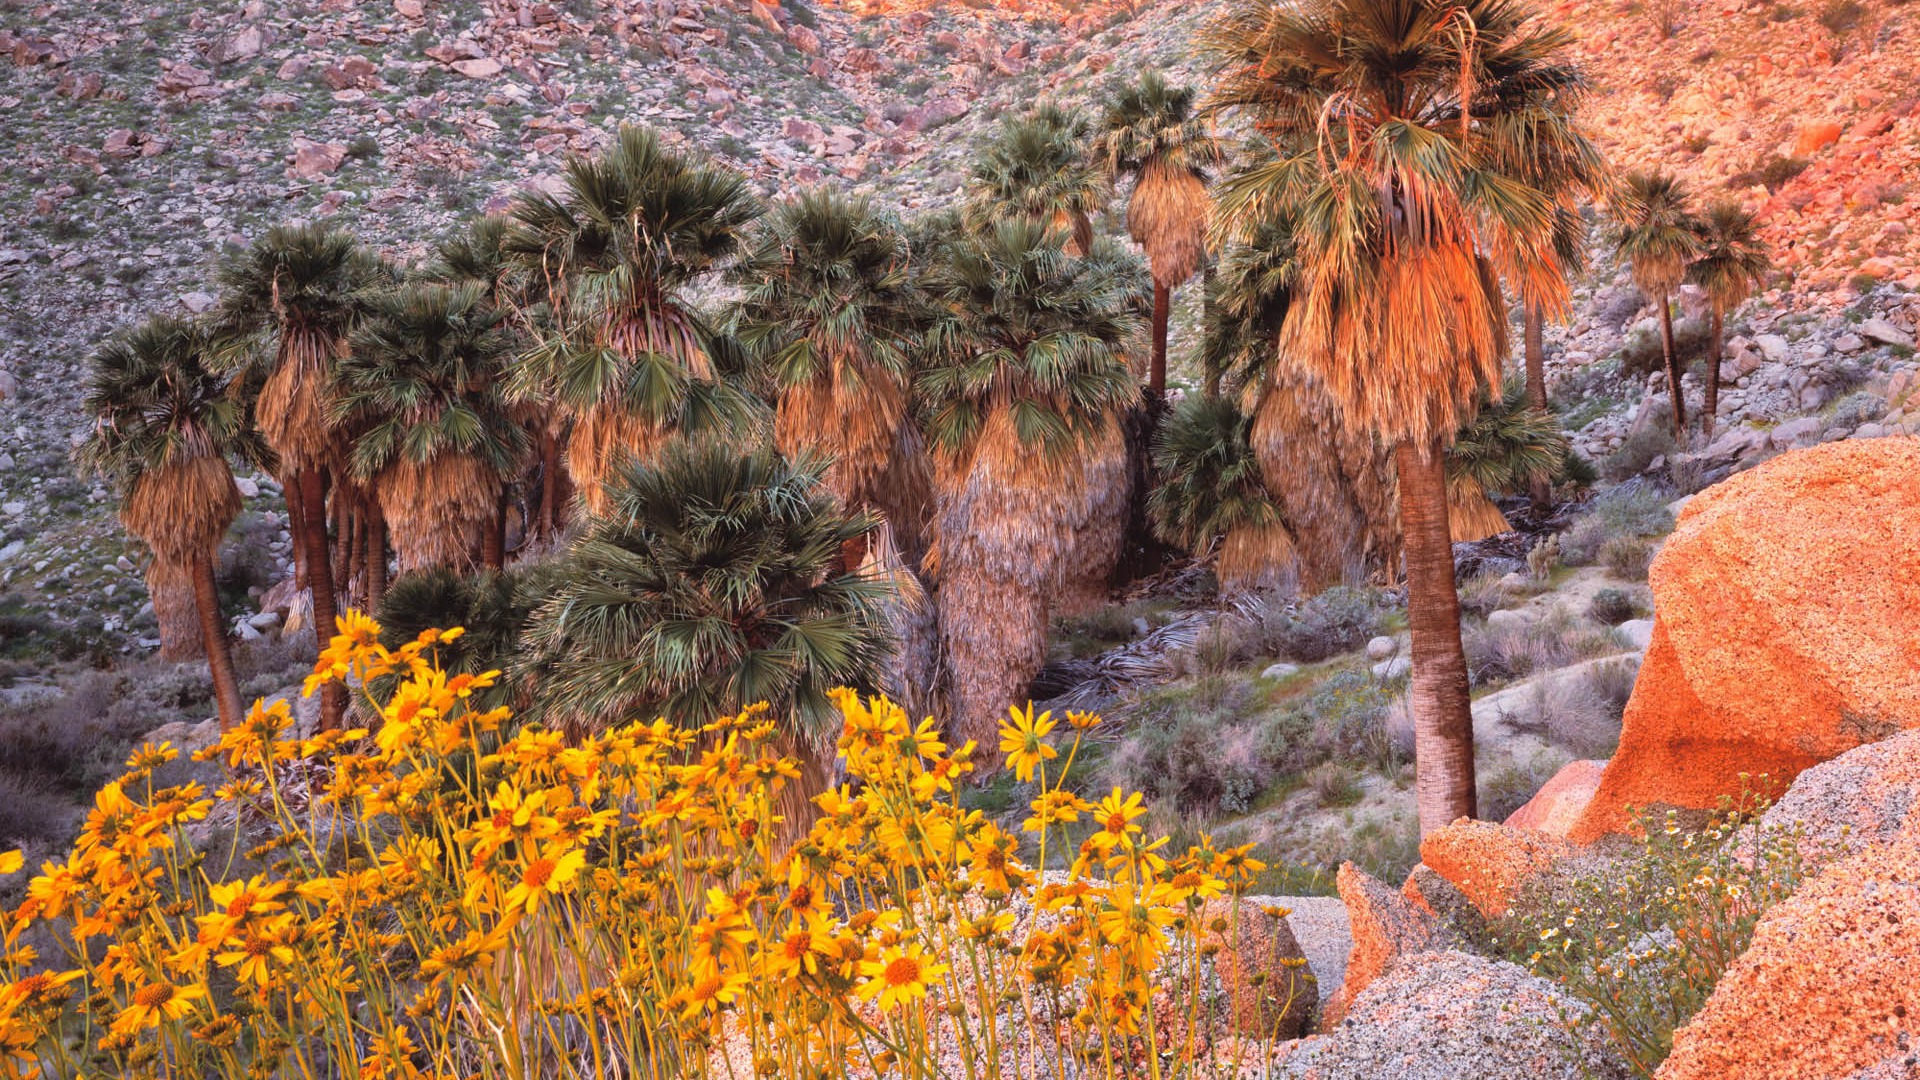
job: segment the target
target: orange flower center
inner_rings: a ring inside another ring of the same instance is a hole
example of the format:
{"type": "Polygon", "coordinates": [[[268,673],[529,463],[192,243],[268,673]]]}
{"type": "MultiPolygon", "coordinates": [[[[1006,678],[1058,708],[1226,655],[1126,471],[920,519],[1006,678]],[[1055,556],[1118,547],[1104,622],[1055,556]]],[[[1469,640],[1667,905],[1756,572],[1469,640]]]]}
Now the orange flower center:
{"type": "Polygon", "coordinates": [[[789,895],[788,900],[789,906],[795,909],[805,909],[811,906],[813,897],[810,886],[803,884],[794,886],[789,895]]]}
{"type": "Polygon", "coordinates": [[[175,988],[168,984],[162,983],[145,986],[135,992],[132,999],[135,1005],[149,1009],[158,1008],[172,999],[175,993],[175,988]]]}
{"type": "Polygon", "coordinates": [[[248,890],[242,892],[229,903],[226,909],[226,914],[230,917],[239,917],[244,915],[251,907],[258,897],[254,891],[248,890]]]}
{"type": "Polygon", "coordinates": [[[889,987],[901,987],[919,982],[922,970],[919,960],[910,956],[901,956],[888,963],[883,972],[883,977],[889,987]]]}
{"type": "Polygon", "coordinates": [[[1110,833],[1119,834],[1127,827],[1128,820],[1124,814],[1116,812],[1107,817],[1104,824],[1105,830],[1110,833]]]}
{"type": "Polygon", "coordinates": [[[556,867],[553,859],[542,857],[529,864],[523,874],[522,882],[530,889],[540,889],[545,887],[551,879],[556,867]]]}

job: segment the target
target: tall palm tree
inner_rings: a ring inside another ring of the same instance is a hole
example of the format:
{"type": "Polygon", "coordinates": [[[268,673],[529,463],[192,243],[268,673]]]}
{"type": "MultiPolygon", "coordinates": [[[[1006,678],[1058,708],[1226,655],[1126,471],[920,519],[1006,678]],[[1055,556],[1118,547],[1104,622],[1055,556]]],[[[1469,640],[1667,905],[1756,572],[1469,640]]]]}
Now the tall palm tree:
{"type": "Polygon", "coordinates": [[[1202,347],[1210,367],[1231,380],[1253,422],[1247,435],[1267,489],[1291,527],[1284,539],[1271,530],[1234,536],[1232,563],[1248,562],[1246,574],[1271,582],[1293,577],[1310,593],[1385,569],[1399,549],[1391,453],[1372,433],[1346,420],[1344,412],[1319,382],[1282,361],[1278,346],[1301,270],[1291,220],[1280,216],[1248,229],[1223,251],[1202,347]]]}
{"type": "MultiPolygon", "coordinates": [[[[867,203],[823,188],[807,191],[778,206],[732,277],[743,291],[737,307],[736,336],[772,378],[775,390],[774,444],[788,458],[810,453],[831,459],[823,480],[846,508],[881,511],[908,552],[920,552],[931,495],[931,479],[924,441],[910,412],[910,318],[917,290],[902,227],[867,203]]],[[[849,565],[858,565],[864,553],[850,553],[849,565]]]]}
{"type": "Polygon", "coordinates": [[[1226,182],[1218,197],[1227,232],[1290,215],[1299,266],[1294,298],[1279,338],[1285,362],[1317,380],[1350,421],[1393,447],[1408,586],[1413,668],[1411,699],[1417,758],[1417,798],[1423,830],[1433,830],[1475,810],[1472,723],[1449,533],[1444,452],[1480,387],[1497,380],[1507,344],[1501,277],[1511,278],[1522,296],[1546,297],[1565,287],[1565,269],[1551,243],[1556,201],[1503,168],[1515,139],[1538,138],[1541,128],[1570,122],[1564,113],[1536,107],[1550,87],[1578,82],[1563,57],[1571,36],[1533,21],[1531,10],[1510,0],[1307,0],[1280,7],[1263,0],[1237,0],[1207,31],[1207,46],[1220,68],[1213,107],[1240,112],[1270,144],[1273,155],[1226,182]],[[1515,101],[1528,107],[1528,125],[1507,123],[1515,101]]]}
{"type": "Polygon", "coordinates": [[[1149,392],[1157,398],[1165,394],[1171,292],[1205,265],[1212,201],[1207,190],[1208,170],[1224,161],[1224,153],[1207,124],[1195,115],[1193,89],[1170,86],[1158,72],[1147,71],[1138,82],[1123,87],[1106,108],[1095,150],[1109,176],[1135,175],[1135,185],[1127,207],[1127,230],[1147,254],[1154,284],[1149,392]]]}
{"type": "Polygon", "coordinates": [[[1712,204],[1696,224],[1699,241],[1699,254],[1686,270],[1686,280],[1704,289],[1711,309],[1711,338],[1702,426],[1703,434],[1710,440],[1714,432],[1718,406],[1725,317],[1761,287],[1772,264],[1769,249],[1759,237],[1755,216],[1731,201],[1720,200],[1712,204]]]}
{"type": "Polygon", "coordinates": [[[929,365],[920,380],[939,490],[935,567],[941,601],[941,628],[952,670],[952,716],[956,737],[986,740],[1003,711],[1018,699],[1044,660],[1046,627],[1055,595],[1064,581],[1115,565],[1127,498],[1127,464],[1119,417],[1137,398],[1137,386],[1120,352],[1139,327],[1129,301],[1141,284],[1103,243],[1082,260],[1064,253],[1059,230],[1039,222],[1012,218],[951,245],[928,275],[927,287],[940,313],[928,336],[929,365]]]}
{"type": "Polygon", "coordinates": [[[552,568],[553,593],[536,609],[524,637],[521,668],[537,686],[530,717],[574,729],[593,729],[630,719],[665,715],[692,725],[765,700],[817,763],[828,759],[840,728],[826,691],[838,686],[871,687],[888,644],[888,629],[880,612],[884,581],[840,566],[842,545],[874,527],[871,515],[843,510],[820,484],[821,462],[788,462],[769,448],[743,451],[719,441],[674,439],[648,464],[631,459],[616,468],[607,485],[608,510],[591,521],[552,568]]]}
{"type": "MultiPolygon", "coordinates": [[[[487,304],[503,313],[502,330],[511,337],[515,362],[530,352],[535,341],[554,337],[553,313],[541,288],[544,282],[526,273],[513,250],[514,220],[498,214],[479,217],[439,243],[427,276],[448,283],[470,282],[482,287],[487,304]]],[[[555,407],[556,388],[531,370],[524,379],[509,381],[515,392],[506,396],[513,415],[536,444],[528,460],[524,488],[538,508],[534,519],[526,523],[530,534],[552,539],[564,524],[571,488],[565,473],[564,456],[571,421],[564,410],[555,407]]],[[[504,528],[504,507],[499,525],[504,528]]]]}
{"type": "Polygon", "coordinates": [[[587,508],[597,515],[611,506],[604,484],[624,456],[649,460],[674,432],[725,429],[749,422],[753,401],[730,382],[729,356],[687,294],[688,287],[721,271],[740,248],[747,227],[760,213],[742,176],[694,155],[669,148],[649,129],[627,126],[608,150],[595,157],[570,158],[564,171],[565,191],[556,196],[532,191],[521,196],[512,212],[517,224],[508,245],[548,304],[557,331],[516,369],[516,387],[552,385],[557,406],[574,420],[567,453],[569,473],[587,508]]]}
{"type": "Polygon", "coordinates": [[[378,294],[352,337],[352,349],[337,365],[332,416],[358,430],[347,467],[352,477],[371,489],[390,528],[402,573],[435,567],[469,570],[478,561],[492,569],[500,569],[499,522],[502,492],[526,454],[528,437],[506,410],[502,383],[513,340],[503,326],[504,314],[486,300],[481,285],[415,282],[378,294]]]}
{"type": "Polygon", "coordinates": [[[1681,367],[1675,346],[1670,295],[1682,281],[1689,263],[1699,255],[1701,244],[1688,193],[1679,179],[1664,172],[1636,172],[1628,175],[1617,191],[1612,212],[1616,222],[1612,238],[1621,256],[1629,260],[1634,284],[1657,303],[1663,354],[1668,378],[1676,437],[1686,439],[1686,418],[1681,367]]]}
{"type": "MultiPolygon", "coordinates": [[[[381,276],[380,266],[348,233],[319,225],[271,228],[260,240],[220,269],[222,296],[216,317],[222,333],[235,342],[260,334],[271,340],[271,349],[223,348],[227,361],[263,365],[265,370],[255,414],[260,433],[279,459],[299,522],[294,531],[304,550],[316,632],[322,647],[333,630],[337,612],[336,586],[328,534],[327,493],[340,472],[343,444],[329,417],[333,367],[346,348],[349,331],[362,310],[365,290],[381,276]]],[[[321,727],[331,729],[340,726],[346,702],[344,685],[331,680],[321,690],[321,727]]]]}
{"type": "Polygon", "coordinates": [[[229,454],[255,454],[245,405],[228,393],[228,380],[207,366],[212,344],[205,327],[159,316],[102,345],[93,355],[85,403],[96,424],[77,452],[81,464],[110,478],[120,490],[122,523],[148,545],[153,557],[146,575],[155,596],[185,582],[193,595],[201,643],[213,682],[221,729],[238,724],[244,713],[220,607],[214,568],[220,543],[242,506],[228,462],[229,454]]]}
{"type": "Polygon", "coordinates": [[[1049,102],[1019,117],[1004,120],[980,151],[969,178],[964,213],[967,223],[977,230],[989,230],[999,220],[1016,219],[1059,230],[1064,249],[1077,257],[1089,253],[1093,245],[1092,216],[1104,208],[1110,192],[1105,177],[1087,153],[1091,129],[1084,116],[1049,102]]]}

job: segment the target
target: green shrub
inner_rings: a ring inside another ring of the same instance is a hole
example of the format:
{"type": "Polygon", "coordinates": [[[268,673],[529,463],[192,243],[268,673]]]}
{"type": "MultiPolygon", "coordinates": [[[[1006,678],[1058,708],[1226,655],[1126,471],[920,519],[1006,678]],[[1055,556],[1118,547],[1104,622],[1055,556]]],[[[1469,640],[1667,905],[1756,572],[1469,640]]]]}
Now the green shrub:
{"type": "Polygon", "coordinates": [[[1888,405],[1885,399],[1869,391],[1858,391],[1844,396],[1834,407],[1832,414],[1832,427],[1851,429],[1870,422],[1876,422],[1886,413],[1888,405]]]}
{"type": "Polygon", "coordinates": [[[1645,581],[1653,555],[1653,545],[1646,539],[1638,536],[1622,535],[1609,538],[1602,546],[1599,555],[1600,561],[1614,577],[1631,581],[1645,581]]]}
{"type": "Polygon", "coordinates": [[[1642,610],[1634,598],[1623,590],[1612,588],[1604,588],[1597,591],[1590,602],[1587,611],[1588,617],[1607,626],[1615,626],[1640,616],[1642,610]]]}
{"type": "Polygon", "coordinates": [[[1303,708],[1312,730],[1307,747],[1294,746],[1296,755],[1304,748],[1311,757],[1296,757],[1291,763],[1295,769],[1305,768],[1315,760],[1366,761],[1384,775],[1397,775],[1405,761],[1410,759],[1411,747],[1403,745],[1390,729],[1388,722],[1397,694],[1364,672],[1352,670],[1335,673],[1316,690],[1303,708]]]}
{"type": "Polygon", "coordinates": [[[1360,802],[1364,796],[1357,774],[1347,766],[1337,761],[1329,761],[1318,766],[1308,774],[1308,783],[1323,807],[1336,808],[1350,807],[1360,802]]]}
{"type": "Polygon", "coordinates": [[[1618,447],[1602,463],[1600,470],[1608,480],[1619,483],[1646,472],[1655,460],[1671,455],[1679,449],[1672,431],[1671,409],[1662,403],[1653,416],[1626,436],[1618,447]]]}
{"type": "Polygon", "coordinates": [[[1770,191],[1776,191],[1804,171],[1812,163],[1806,158],[1784,156],[1776,153],[1768,157],[1753,168],[1731,177],[1728,182],[1728,187],[1741,188],[1763,185],[1770,191]]]}
{"type": "Polygon", "coordinates": [[[1618,486],[1596,497],[1585,512],[1577,518],[1561,536],[1560,551],[1562,561],[1571,566],[1590,565],[1598,559],[1601,548],[1609,538],[1619,535],[1651,537],[1663,535],[1672,530],[1674,522],[1672,512],[1667,508],[1672,495],[1660,486],[1642,483],[1618,486]]]}
{"type": "Polygon", "coordinates": [[[1265,647],[1273,654],[1300,663],[1315,663],[1357,648],[1382,631],[1389,608],[1377,590],[1337,585],[1311,598],[1292,613],[1278,613],[1264,620],[1263,635],[1265,647]]]}
{"type": "MultiPolygon", "coordinates": [[[[1628,337],[1621,354],[1621,370],[1627,374],[1644,376],[1666,369],[1663,344],[1658,329],[1636,329],[1628,337]]],[[[1675,351],[1683,370],[1704,358],[1711,346],[1710,328],[1706,321],[1682,318],[1674,322],[1675,351]]]]}
{"type": "Polygon", "coordinates": [[[1542,618],[1490,626],[1483,623],[1469,624],[1461,634],[1472,684],[1478,686],[1510,682],[1570,665],[1578,661],[1618,650],[1612,635],[1580,625],[1566,609],[1557,607],[1542,618]]]}
{"type": "Polygon", "coordinates": [[[1730,962],[1744,951],[1762,914],[1796,890],[1805,874],[1797,833],[1764,828],[1758,822],[1766,801],[1745,795],[1738,803],[1727,799],[1703,830],[1685,831],[1675,814],[1639,819],[1645,837],[1639,849],[1620,861],[1535,881],[1524,888],[1512,914],[1494,926],[1495,940],[1536,973],[1558,983],[1590,1009],[1570,1019],[1603,1035],[1639,1076],[1651,1078],[1671,1051],[1674,1031],[1699,1011],[1730,962]]]}
{"type": "Polygon", "coordinates": [[[1137,726],[1135,736],[1120,744],[1106,763],[1107,780],[1122,787],[1135,786],[1151,799],[1186,815],[1238,814],[1250,809],[1255,799],[1278,779],[1277,758],[1281,748],[1270,725],[1257,720],[1238,720],[1230,716],[1237,709],[1193,713],[1176,711],[1145,717],[1137,726]]]}

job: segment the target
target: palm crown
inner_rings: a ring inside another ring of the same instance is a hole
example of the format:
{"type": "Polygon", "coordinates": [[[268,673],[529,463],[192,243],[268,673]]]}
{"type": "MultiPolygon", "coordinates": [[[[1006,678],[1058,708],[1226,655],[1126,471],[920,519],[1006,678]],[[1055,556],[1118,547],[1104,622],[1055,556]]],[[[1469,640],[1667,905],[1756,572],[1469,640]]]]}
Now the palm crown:
{"type": "Polygon", "coordinates": [[[1085,150],[1091,130],[1084,116],[1047,103],[1022,116],[1004,121],[980,152],[969,179],[965,216],[976,229],[987,230],[994,221],[1015,218],[1046,227],[1062,227],[1061,242],[1076,254],[1086,254],[1093,244],[1092,215],[1104,208],[1109,191],[1105,179],[1085,150]]]}

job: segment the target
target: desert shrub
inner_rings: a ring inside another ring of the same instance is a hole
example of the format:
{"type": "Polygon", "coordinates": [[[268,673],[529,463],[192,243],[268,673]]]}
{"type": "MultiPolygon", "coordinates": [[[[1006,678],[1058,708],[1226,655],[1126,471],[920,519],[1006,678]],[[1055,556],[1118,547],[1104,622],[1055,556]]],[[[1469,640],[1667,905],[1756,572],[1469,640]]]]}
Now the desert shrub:
{"type": "Polygon", "coordinates": [[[1588,565],[1596,562],[1606,541],[1617,535],[1648,537],[1664,535],[1673,529],[1674,519],[1668,505],[1672,495],[1658,485],[1643,482],[1620,485],[1597,496],[1561,536],[1561,559],[1569,565],[1588,565]]]}
{"type": "Polygon", "coordinates": [[[1108,760],[1106,772],[1115,786],[1138,788],[1150,798],[1183,814],[1243,813],[1276,779],[1273,742],[1260,724],[1234,721],[1216,714],[1206,714],[1141,725],[1136,736],[1122,743],[1108,760]]]}
{"type": "Polygon", "coordinates": [[[52,842],[67,840],[70,836],[71,804],[40,775],[0,766],[0,851],[22,847],[41,848],[52,842]]]}
{"type": "Polygon", "coordinates": [[[1751,169],[1735,175],[1728,180],[1729,188],[1742,188],[1761,185],[1775,192],[1807,169],[1811,163],[1809,159],[1795,156],[1787,156],[1775,153],[1758,163],[1751,169]]]}
{"type": "Polygon", "coordinates": [[[1603,460],[1599,468],[1605,478],[1616,483],[1625,481],[1646,472],[1655,460],[1674,454],[1679,448],[1671,428],[1671,408],[1662,402],[1655,410],[1655,414],[1624,437],[1620,445],[1603,460]]]}
{"type": "Polygon", "coordinates": [[[1339,808],[1352,806],[1360,802],[1364,796],[1358,775],[1349,766],[1337,761],[1327,761],[1309,771],[1307,778],[1308,784],[1322,807],[1339,808]]]}
{"type": "Polygon", "coordinates": [[[1612,588],[1603,588],[1596,592],[1590,602],[1587,611],[1588,617],[1605,625],[1614,626],[1640,616],[1641,608],[1632,596],[1623,590],[1612,588]]]}
{"type": "Polygon", "coordinates": [[[1628,535],[1617,535],[1606,540],[1599,551],[1599,560],[1613,576],[1630,581],[1645,581],[1653,555],[1653,544],[1646,538],[1628,535]]]}
{"type": "MultiPolygon", "coordinates": [[[[134,1074],[163,1054],[164,1075],[330,1075],[391,1062],[483,1078],[577,1073],[630,1076],[846,1074],[890,1053],[905,1076],[1091,1074],[1087,1061],[1164,1061],[1175,1076],[1205,1068],[1252,987],[1222,979],[1209,958],[1237,935],[1241,896],[1265,868],[1250,845],[1223,849],[1204,838],[1181,852],[1143,831],[1141,796],[1117,791],[1093,805],[1062,784],[1096,716],[1014,714],[998,731],[1008,767],[1029,782],[1051,761],[1020,831],[962,811],[952,788],[974,768],[971,749],[955,754],[888,701],[837,691],[839,759],[856,798],[805,783],[764,705],[690,727],[643,719],[571,742],[533,726],[506,735],[507,710],[476,711],[467,702],[490,680],[448,676],[431,662],[432,634],[390,653],[359,625],[323,656],[321,670],[353,670],[365,686],[406,671],[392,698],[367,697],[374,738],[295,740],[286,703],[259,708],[222,740],[221,755],[248,775],[217,804],[202,791],[150,785],[172,751],[143,747],[71,851],[34,891],[59,896],[59,909],[19,912],[8,929],[49,939],[31,1007],[7,1014],[8,1061],[32,1075],[134,1074]],[[248,879],[208,880],[227,864],[199,841],[238,820],[276,861],[248,879]],[[804,828],[782,825],[776,808],[818,792],[818,818],[804,828]],[[984,1025],[1018,1023],[1022,1057],[995,1052],[984,1025]],[[1054,881],[1035,873],[1049,846],[1077,856],[1054,881]],[[319,833],[351,821],[350,849],[319,833]],[[180,949],[179,927],[201,927],[197,949],[180,949]],[[1156,1015],[1149,1005],[1160,994],[1188,1005],[1156,1015]],[[943,1066],[934,1048],[950,1047],[959,1065],[943,1066]],[[1112,1054],[1080,1057],[1090,1038],[1112,1054]],[[1015,912],[1050,911],[1021,928],[1015,912]],[[1007,1003],[984,1017],[968,1004],[1007,1003]]],[[[0,956],[0,984],[16,986],[34,958],[12,948],[0,956]]],[[[1249,1059],[1266,1058],[1294,1030],[1251,1041],[1249,1059]]]]}
{"type": "Polygon", "coordinates": [[[1349,861],[1381,881],[1401,882],[1420,861],[1418,821],[1410,818],[1390,821],[1368,820],[1356,826],[1345,823],[1329,826],[1318,833],[1303,851],[1303,861],[1314,865],[1334,867],[1349,861]]]}
{"type": "Polygon", "coordinates": [[[1557,607],[1540,619],[1503,622],[1496,625],[1469,623],[1461,635],[1471,680],[1475,686],[1503,683],[1564,667],[1577,661],[1616,651],[1613,635],[1583,626],[1566,609],[1557,607]]]}
{"type": "MultiPolygon", "coordinates": [[[[1637,680],[1639,664],[1629,656],[1616,661],[1594,664],[1586,670],[1582,680],[1587,694],[1601,705],[1617,742],[1620,722],[1637,680]]],[[[1594,757],[1611,756],[1610,748],[1606,754],[1597,753],[1586,755],[1594,757]]]]}
{"type": "Polygon", "coordinates": [[[1818,16],[1818,21],[1826,30],[1837,38],[1842,37],[1858,27],[1867,13],[1865,6],[1857,0],[1829,0],[1821,6],[1818,16]]]}
{"type": "Polygon", "coordinates": [[[1398,695],[1363,671],[1342,671],[1328,678],[1305,703],[1304,714],[1310,724],[1309,742],[1304,747],[1296,744],[1290,764],[1296,769],[1309,767],[1315,760],[1366,761],[1384,775],[1396,775],[1411,753],[1389,729],[1389,716],[1398,695]]]}
{"type": "Polygon", "coordinates": [[[1851,429],[1870,422],[1877,422],[1887,411],[1887,401],[1878,395],[1867,391],[1856,391],[1840,399],[1832,411],[1832,427],[1851,429]]]}
{"type": "Polygon", "coordinates": [[[1544,880],[1525,886],[1514,915],[1495,925],[1496,940],[1536,973],[1558,983],[1591,1010],[1570,1019],[1603,1035],[1639,1076],[1652,1078],[1671,1050],[1673,1033],[1700,1009],[1730,962],[1744,951],[1762,914],[1795,891],[1805,874],[1797,833],[1761,826],[1766,801],[1746,796],[1725,802],[1704,829],[1686,831],[1673,813],[1639,819],[1644,838],[1639,848],[1617,863],[1579,870],[1570,880],[1544,880]]]}
{"type": "MultiPolygon", "coordinates": [[[[1642,377],[1665,370],[1665,357],[1662,339],[1657,329],[1638,328],[1629,334],[1621,352],[1621,369],[1625,373],[1642,377]]],[[[1703,320],[1680,318],[1674,322],[1675,352],[1683,371],[1704,359],[1711,346],[1710,326],[1703,320]]]]}
{"type": "Polygon", "coordinates": [[[1483,619],[1493,611],[1504,607],[1509,599],[1508,590],[1501,580],[1504,575],[1484,573],[1469,577],[1460,582],[1458,589],[1460,607],[1463,615],[1483,619]]]}
{"type": "Polygon", "coordinates": [[[1273,611],[1263,620],[1263,644],[1270,653],[1300,663],[1315,663],[1357,648],[1380,632],[1391,607],[1377,590],[1338,585],[1309,599],[1292,612],[1273,611]]]}
{"type": "Polygon", "coordinates": [[[1477,806],[1479,817],[1489,821],[1503,821],[1531,799],[1552,777],[1563,762],[1537,755],[1525,762],[1509,761],[1482,775],[1477,786],[1477,806]]]}

